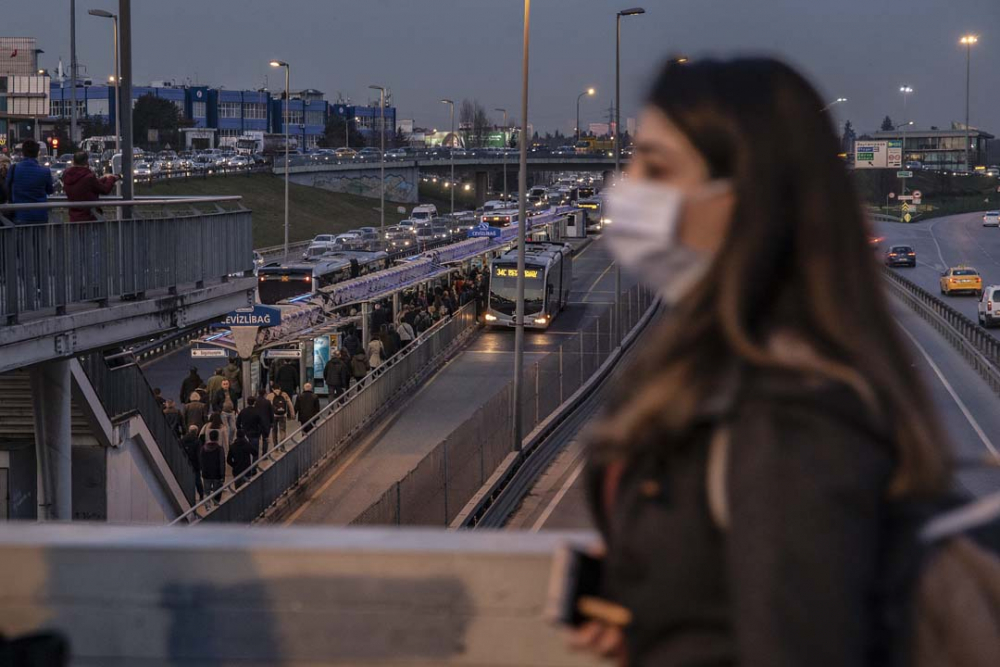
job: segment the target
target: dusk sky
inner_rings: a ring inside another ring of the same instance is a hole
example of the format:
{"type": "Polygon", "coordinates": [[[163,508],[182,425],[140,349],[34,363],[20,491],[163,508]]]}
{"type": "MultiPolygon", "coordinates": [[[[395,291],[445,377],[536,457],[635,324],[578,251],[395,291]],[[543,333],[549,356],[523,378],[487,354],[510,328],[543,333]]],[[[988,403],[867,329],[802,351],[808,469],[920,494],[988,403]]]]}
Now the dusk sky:
{"type": "MultiPolygon", "coordinates": [[[[441,97],[478,99],[487,109],[506,106],[515,117],[520,106],[522,4],[521,0],[132,0],[135,83],[169,79],[236,88],[283,87],[282,75],[266,65],[273,57],[291,62],[292,88],[318,88],[333,102],[339,93],[359,103],[368,101],[370,84],[384,85],[392,89],[399,118],[414,118],[418,126],[445,127],[448,108],[438,102],[441,97]]],[[[778,55],[803,69],[830,100],[843,95],[850,101],[836,108],[838,121],[850,119],[859,131],[875,129],[886,113],[902,122],[901,83],[914,87],[906,115],[921,128],[964,120],[965,52],[957,40],[966,31],[981,36],[972,53],[972,124],[1000,135],[1000,0],[645,0],[646,15],[623,19],[622,116],[634,116],[653,72],[664,57],[677,52],[694,58],[749,53],[778,55]]],[[[576,94],[592,85],[599,94],[582,102],[582,125],[606,119],[614,93],[614,12],[641,3],[604,0],[534,0],[532,17],[529,119],[538,130],[573,131],[576,94]]],[[[41,66],[54,70],[60,56],[69,63],[69,0],[0,1],[1,35],[36,37],[43,53],[41,66]]],[[[89,76],[102,81],[111,71],[111,21],[86,15],[90,7],[118,11],[112,0],[78,0],[77,57],[89,76]]]]}

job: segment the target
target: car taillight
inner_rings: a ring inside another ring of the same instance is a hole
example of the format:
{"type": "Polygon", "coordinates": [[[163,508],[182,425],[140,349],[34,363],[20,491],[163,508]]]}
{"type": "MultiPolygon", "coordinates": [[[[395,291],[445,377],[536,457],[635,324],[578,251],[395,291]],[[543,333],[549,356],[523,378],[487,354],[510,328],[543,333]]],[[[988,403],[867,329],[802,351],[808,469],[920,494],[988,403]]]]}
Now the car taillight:
{"type": "Polygon", "coordinates": [[[909,252],[908,255],[909,256],[913,257],[915,256],[915,252],[909,252]]]}
{"type": "Polygon", "coordinates": [[[987,304],[987,308],[988,310],[992,310],[993,309],[993,305],[991,300],[988,300],[987,304]]]}

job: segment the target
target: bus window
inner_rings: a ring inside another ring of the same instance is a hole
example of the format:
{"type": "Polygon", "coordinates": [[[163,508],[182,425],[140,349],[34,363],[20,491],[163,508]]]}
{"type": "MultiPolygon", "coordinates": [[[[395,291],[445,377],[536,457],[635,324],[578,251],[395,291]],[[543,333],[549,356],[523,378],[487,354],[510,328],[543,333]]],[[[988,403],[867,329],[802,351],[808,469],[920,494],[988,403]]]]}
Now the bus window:
{"type": "MultiPolygon", "coordinates": [[[[490,281],[490,307],[506,315],[513,315],[516,305],[517,269],[516,265],[498,265],[494,265],[490,281]]],[[[525,267],[525,316],[539,312],[543,309],[545,294],[544,272],[541,268],[533,267],[525,267]]]]}

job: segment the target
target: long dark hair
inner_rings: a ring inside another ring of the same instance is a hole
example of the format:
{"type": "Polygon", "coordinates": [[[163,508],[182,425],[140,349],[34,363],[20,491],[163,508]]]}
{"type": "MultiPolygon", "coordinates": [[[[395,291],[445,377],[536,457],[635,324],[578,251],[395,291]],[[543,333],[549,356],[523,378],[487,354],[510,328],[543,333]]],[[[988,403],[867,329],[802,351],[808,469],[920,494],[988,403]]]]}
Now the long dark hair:
{"type": "Polygon", "coordinates": [[[675,315],[652,336],[638,365],[598,431],[599,454],[617,457],[635,455],[636,443],[665,441],[647,436],[658,431],[679,434],[691,425],[700,406],[718,389],[719,378],[736,362],[753,367],[778,367],[816,374],[849,385],[893,431],[898,469],[890,489],[893,495],[936,490],[945,482],[948,466],[942,430],[890,314],[868,238],[868,227],[847,172],[838,155],[839,145],[820,97],[805,79],[788,66],[771,58],[667,64],[653,86],[647,102],[665,113],[706,159],[713,178],[732,179],[737,200],[730,230],[708,275],[678,305],[675,315]],[[767,346],[778,332],[789,332],[811,351],[790,361],[767,346]]]}

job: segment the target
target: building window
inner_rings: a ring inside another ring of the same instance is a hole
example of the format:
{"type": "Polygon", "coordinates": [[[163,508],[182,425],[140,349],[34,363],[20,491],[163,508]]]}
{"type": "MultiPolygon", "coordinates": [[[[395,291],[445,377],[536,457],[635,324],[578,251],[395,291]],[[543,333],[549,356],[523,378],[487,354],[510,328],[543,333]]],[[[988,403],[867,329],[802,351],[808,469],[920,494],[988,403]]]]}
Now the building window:
{"type": "Polygon", "coordinates": [[[231,119],[240,118],[241,106],[241,102],[219,102],[219,118],[224,118],[231,119]]]}
{"type": "Polygon", "coordinates": [[[291,109],[287,111],[287,123],[295,125],[303,123],[303,112],[304,111],[300,110],[291,109]]]}
{"type": "Polygon", "coordinates": [[[194,118],[204,118],[206,115],[206,103],[202,101],[200,102],[197,101],[192,103],[192,114],[194,118]]]}
{"type": "Polygon", "coordinates": [[[243,109],[244,119],[266,120],[267,116],[266,103],[243,103],[243,109]]]}
{"type": "Polygon", "coordinates": [[[324,113],[321,111],[307,111],[305,114],[305,121],[307,125],[313,125],[315,126],[324,125],[324,113]]]}

